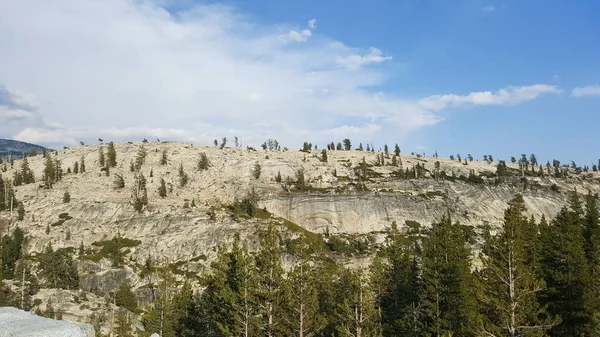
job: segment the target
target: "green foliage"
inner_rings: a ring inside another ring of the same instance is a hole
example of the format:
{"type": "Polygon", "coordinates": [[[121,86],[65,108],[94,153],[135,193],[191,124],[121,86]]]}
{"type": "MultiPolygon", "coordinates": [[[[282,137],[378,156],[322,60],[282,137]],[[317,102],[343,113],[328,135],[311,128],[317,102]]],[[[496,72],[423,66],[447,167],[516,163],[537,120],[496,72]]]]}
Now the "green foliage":
{"type": "Polygon", "coordinates": [[[281,183],[282,181],[282,179],[280,171],[279,170],[276,176],[275,175],[275,180],[277,183],[281,183]]]}
{"type": "Polygon", "coordinates": [[[126,283],[122,283],[119,287],[118,291],[115,294],[115,302],[117,306],[127,309],[131,312],[136,312],[138,305],[137,300],[137,296],[133,293],[130,286],[126,283]]]}
{"type": "Polygon", "coordinates": [[[321,152],[321,161],[323,162],[327,162],[328,160],[327,152],[324,148],[321,152]]]}
{"type": "Polygon", "coordinates": [[[161,154],[160,165],[164,165],[163,166],[168,164],[168,161],[166,149],[163,149],[161,154]]]}
{"type": "Polygon", "coordinates": [[[16,199],[14,194],[14,190],[9,180],[7,179],[5,180],[0,174],[0,190],[2,194],[0,198],[0,211],[6,210],[10,210],[11,206],[16,208],[19,203],[16,199]]]}
{"type": "Polygon", "coordinates": [[[470,250],[462,230],[458,225],[452,223],[448,217],[443,217],[440,222],[432,224],[430,236],[423,240],[422,267],[422,273],[423,287],[420,295],[425,317],[425,332],[432,335],[447,335],[474,336],[480,320],[477,309],[476,300],[477,289],[475,279],[470,270],[471,265],[470,250]]]}
{"type": "Polygon", "coordinates": [[[343,147],[345,151],[350,151],[351,149],[351,141],[347,138],[343,140],[343,147]]]}
{"type": "Polygon", "coordinates": [[[259,179],[261,174],[261,166],[258,161],[256,161],[253,168],[252,172],[252,176],[256,179],[259,179]]]}
{"type": "Polygon", "coordinates": [[[307,186],[305,180],[305,171],[303,167],[300,167],[296,172],[296,178],[295,185],[296,189],[300,191],[304,190],[307,186]]]}
{"type": "Polygon", "coordinates": [[[148,201],[146,185],[146,179],[142,173],[140,173],[135,175],[135,181],[133,189],[133,204],[134,208],[137,212],[141,212],[144,206],[148,204],[148,201]]]}
{"type": "MultiPolygon", "coordinates": [[[[16,262],[22,257],[22,246],[24,242],[24,232],[18,227],[16,227],[10,236],[8,234],[3,236],[1,241],[0,250],[1,254],[0,255],[1,259],[0,264],[0,276],[11,280],[14,276],[16,262]]],[[[0,288],[3,286],[0,283],[0,288]]]]}
{"type": "Polygon", "coordinates": [[[121,189],[125,187],[125,182],[122,174],[118,173],[116,173],[114,174],[113,187],[115,189],[121,189]]]}
{"type": "Polygon", "coordinates": [[[32,170],[30,169],[29,164],[27,158],[24,158],[21,163],[20,170],[21,171],[15,171],[13,182],[15,186],[18,186],[22,184],[27,184],[34,183],[35,181],[34,175],[32,170]]]}
{"type": "Polygon", "coordinates": [[[166,184],[163,178],[161,178],[160,183],[159,190],[158,188],[158,193],[160,197],[166,197],[167,195],[167,191],[166,184]]]}
{"type": "Polygon", "coordinates": [[[303,145],[303,147],[301,151],[306,152],[307,152],[311,151],[313,146],[312,143],[308,142],[304,142],[303,145]]]}
{"type": "Polygon", "coordinates": [[[144,146],[142,146],[144,145],[140,146],[136,155],[135,160],[133,166],[135,172],[140,172],[142,166],[145,162],[145,160],[147,156],[147,152],[144,146]]]}
{"type": "Polygon", "coordinates": [[[63,195],[63,200],[62,198],[63,203],[69,203],[71,199],[70,194],[68,191],[65,191],[63,195]]]}
{"type": "Polygon", "coordinates": [[[539,303],[537,294],[545,290],[545,283],[538,274],[539,243],[539,230],[534,220],[530,221],[524,216],[526,209],[522,196],[518,195],[509,202],[509,207],[504,214],[504,223],[500,232],[493,237],[487,229],[484,236],[485,244],[482,250],[481,260],[483,265],[479,274],[482,288],[482,294],[480,301],[484,312],[491,313],[484,322],[484,330],[496,335],[517,336],[536,333],[542,334],[561,321],[548,316],[544,307],[539,303]]]}
{"type": "Polygon", "coordinates": [[[114,145],[115,144],[111,141],[108,145],[107,152],[106,165],[109,167],[116,167],[117,161],[117,156],[116,151],[114,145]]]}
{"type": "Polygon", "coordinates": [[[79,171],[82,173],[84,173],[86,170],[85,162],[85,158],[83,154],[80,159],[79,171]]]}
{"type": "Polygon", "coordinates": [[[401,152],[400,149],[399,145],[397,144],[395,144],[395,147],[394,152],[395,156],[399,156],[401,152]]]}
{"type": "Polygon", "coordinates": [[[60,249],[56,251],[53,250],[51,245],[49,244],[43,254],[37,256],[41,270],[41,275],[45,280],[45,286],[49,288],[74,289],[77,289],[79,285],[79,277],[76,265],[75,265],[71,255],[71,249],[60,249]]]}
{"type": "Polygon", "coordinates": [[[201,151],[197,166],[199,170],[208,170],[211,165],[206,153],[202,152],[201,151]]]}
{"type": "Polygon", "coordinates": [[[100,167],[105,167],[106,162],[104,150],[104,148],[102,145],[99,147],[98,154],[98,163],[100,167]]]}
{"type": "Polygon", "coordinates": [[[118,310],[116,320],[116,327],[114,330],[115,335],[119,337],[132,337],[134,336],[131,325],[131,320],[127,311],[123,310],[118,310]]]}
{"type": "Polygon", "coordinates": [[[548,288],[542,297],[542,303],[548,306],[548,312],[561,318],[562,322],[550,331],[553,336],[592,336],[596,323],[593,318],[594,298],[594,291],[592,277],[586,256],[584,231],[584,212],[578,194],[574,192],[570,195],[569,206],[564,208],[558,213],[550,226],[545,227],[541,232],[542,238],[541,271],[548,288]]]}
{"type": "Polygon", "coordinates": [[[95,242],[92,243],[92,246],[101,247],[99,251],[91,255],[86,255],[78,257],[81,260],[87,260],[98,261],[104,258],[110,259],[114,267],[118,267],[122,266],[125,253],[123,250],[125,248],[129,248],[138,246],[141,242],[140,240],[136,240],[123,237],[119,236],[119,235],[110,240],[95,242]]]}
{"type": "Polygon", "coordinates": [[[179,168],[178,172],[179,178],[179,183],[181,187],[184,187],[188,182],[189,178],[187,174],[184,170],[183,165],[181,162],[179,168]]]}

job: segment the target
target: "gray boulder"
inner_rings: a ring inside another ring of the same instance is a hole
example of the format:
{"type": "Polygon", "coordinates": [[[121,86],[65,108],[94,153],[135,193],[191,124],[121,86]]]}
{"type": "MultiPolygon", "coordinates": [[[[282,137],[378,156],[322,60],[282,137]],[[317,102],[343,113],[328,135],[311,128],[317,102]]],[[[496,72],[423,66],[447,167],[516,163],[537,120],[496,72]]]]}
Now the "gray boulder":
{"type": "Polygon", "coordinates": [[[95,333],[93,328],[90,324],[85,324],[56,320],[38,316],[33,313],[10,307],[0,307],[0,337],[94,337],[95,333]]]}

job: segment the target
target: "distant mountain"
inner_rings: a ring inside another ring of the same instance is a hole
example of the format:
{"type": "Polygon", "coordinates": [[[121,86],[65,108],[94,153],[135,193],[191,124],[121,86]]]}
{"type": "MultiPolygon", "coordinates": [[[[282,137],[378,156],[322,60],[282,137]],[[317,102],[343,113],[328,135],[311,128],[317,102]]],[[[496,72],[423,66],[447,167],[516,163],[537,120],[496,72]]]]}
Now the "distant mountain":
{"type": "Polygon", "coordinates": [[[35,149],[38,154],[44,151],[44,150],[49,151],[42,146],[29,143],[12,140],[4,139],[0,139],[0,157],[8,157],[10,153],[14,158],[21,158],[24,152],[26,155],[31,149],[35,149]]]}

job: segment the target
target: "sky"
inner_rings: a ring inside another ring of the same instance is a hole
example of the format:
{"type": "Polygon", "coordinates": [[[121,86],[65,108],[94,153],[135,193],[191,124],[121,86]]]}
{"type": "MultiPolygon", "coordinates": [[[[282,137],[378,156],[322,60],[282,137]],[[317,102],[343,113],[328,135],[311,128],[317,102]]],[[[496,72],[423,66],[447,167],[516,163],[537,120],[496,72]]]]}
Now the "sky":
{"type": "Polygon", "coordinates": [[[42,0],[0,0],[0,137],[60,148],[86,142],[106,141],[172,140],[209,145],[215,139],[240,137],[244,146],[257,146],[271,137],[290,149],[299,149],[305,140],[324,148],[326,143],[350,138],[354,146],[372,144],[377,148],[398,143],[404,153],[470,154],[479,159],[489,153],[499,160],[534,152],[540,161],[556,159],[588,166],[599,159],[600,93],[600,1],[400,0],[340,1],[243,0],[214,2],[186,0],[65,0],[57,2],[42,0]]]}

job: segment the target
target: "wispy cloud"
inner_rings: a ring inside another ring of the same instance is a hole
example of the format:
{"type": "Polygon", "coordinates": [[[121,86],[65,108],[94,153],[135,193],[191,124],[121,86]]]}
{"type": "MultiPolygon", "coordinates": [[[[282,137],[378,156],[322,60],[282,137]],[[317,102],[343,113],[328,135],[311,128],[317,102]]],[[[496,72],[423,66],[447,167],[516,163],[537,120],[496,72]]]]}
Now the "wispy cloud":
{"type": "Polygon", "coordinates": [[[342,66],[347,68],[355,70],[360,68],[366,65],[376,63],[383,63],[381,62],[392,60],[392,56],[382,56],[382,51],[376,48],[372,47],[368,49],[366,54],[362,55],[354,54],[344,57],[337,57],[337,63],[342,66]]]}
{"type": "Polygon", "coordinates": [[[9,137],[56,147],[94,139],[136,140],[155,137],[210,144],[214,138],[240,136],[248,146],[262,143],[265,139],[274,137],[291,146],[306,141],[323,142],[348,136],[373,141],[392,139],[399,141],[409,133],[440,122],[439,110],[450,105],[479,104],[501,101],[513,104],[536,97],[544,92],[556,92],[556,87],[515,88],[464,99],[456,95],[433,96],[422,100],[408,99],[384,89],[388,74],[372,65],[392,61],[392,56],[374,47],[366,52],[330,37],[312,33],[317,21],[310,20],[305,28],[294,28],[292,23],[266,25],[255,21],[233,7],[218,5],[196,5],[177,13],[170,13],[153,1],[93,0],[64,0],[59,7],[47,1],[17,1],[0,1],[0,44],[6,52],[0,53],[2,73],[0,92],[0,118],[12,120],[10,128],[0,121],[0,137],[9,137]],[[31,95],[15,89],[26,89],[31,95]]]}
{"type": "Polygon", "coordinates": [[[571,94],[573,97],[594,96],[600,96],[600,85],[589,85],[587,86],[581,87],[577,87],[572,90],[571,94]]]}
{"type": "Polygon", "coordinates": [[[26,119],[30,118],[34,116],[33,112],[39,108],[39,102],[35,96],[18,90],[12,90],[5,85],[0,83],[0,121],[4,122],[8,122],[26,119]]]}
{"type": "Polygon", "coordinates": [[[482,11],[487,12],[492,12],[496,11],[496,8],[493,6],[487,6],[483,8],[482,7],[482,11]]]}
{"type": "Polygon", "coordinates": [[[424,106],[435,111],[441,110],[447,107],[470,105],[478,106],[493,105],[512,105],[537,98],[542,95],[547,94],[556,94],[562,92],[556,86],[544,84],[537,84],[528,86],[510,86],[492,93],[491,91],[473,92],[466,95],[446,94],[448,95],[434,95],[421,99],[420,103],[424,106]]]}
{"type": "Polygon", "coordinates": [[[310,30],[306,29],[300,31],[295,30],[291,30],[288,34],[283,36],[284,40],[288,41],[297,42],[306,42],[310,37],[312,35],[310,30]]]}

